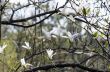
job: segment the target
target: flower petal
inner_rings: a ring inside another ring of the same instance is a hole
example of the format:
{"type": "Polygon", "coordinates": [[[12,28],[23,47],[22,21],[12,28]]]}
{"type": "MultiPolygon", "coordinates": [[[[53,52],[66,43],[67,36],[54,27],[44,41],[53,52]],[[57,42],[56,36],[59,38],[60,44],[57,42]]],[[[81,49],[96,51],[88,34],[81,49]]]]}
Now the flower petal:
{"type": "Polygon", "coordinates": [[[29,42],[25,42],[26,46],[29,47],[29,42]]]}
{"type": "Polygon", "coordinates": [[[24,58],[23,58],[19,61],[21,61],[21,65],[24,65],[24,67],[26,63],[24,58]]]}
{"type": "Polygon", "coordinates": [[[6,43],[5,45],[2,46],[3,49],[7,47],[6,43]]]}

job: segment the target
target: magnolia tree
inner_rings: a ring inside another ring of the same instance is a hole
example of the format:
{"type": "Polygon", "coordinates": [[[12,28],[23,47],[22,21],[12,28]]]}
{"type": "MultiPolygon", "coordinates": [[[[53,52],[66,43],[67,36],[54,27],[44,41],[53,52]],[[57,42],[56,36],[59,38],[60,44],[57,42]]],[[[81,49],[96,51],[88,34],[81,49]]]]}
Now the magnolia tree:
{"type": "Polygon", "coordinates": [[[0,66],[0,70],[3,72],[56,72],[106,72],[110,72],[110,22],[109,24],[110,18],[110,1],[108,0],[1,0],[0,15],[0,66]]]}

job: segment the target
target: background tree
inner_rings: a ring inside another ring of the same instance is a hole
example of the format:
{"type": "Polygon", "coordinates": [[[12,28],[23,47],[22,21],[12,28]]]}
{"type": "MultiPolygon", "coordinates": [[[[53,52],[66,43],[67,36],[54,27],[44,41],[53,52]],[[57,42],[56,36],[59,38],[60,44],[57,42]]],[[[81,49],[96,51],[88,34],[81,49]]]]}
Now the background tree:
{"type": "Polygon", "coordinates": [[[109,72],[110,70],[110,59],[109,61],[110,55],[110,22],[109,24],[110,16],[110,10],[109,12],[110,4],[109,6],[110,2],[109,0],[96,0],[98,1],[92,0],[67,0],[60,2],[61,1],[51,0],[23,0],[25,1],[17,0],[3,0],[1,1],[0,14],[0,36],[1,40],[0,45],[0,70],[3,72],[38,72],[36,71],[43,72],[83,72],[87,71],[92,72],[109,72]],[[62,4],[60,3],[65,2],[62,4]]]}

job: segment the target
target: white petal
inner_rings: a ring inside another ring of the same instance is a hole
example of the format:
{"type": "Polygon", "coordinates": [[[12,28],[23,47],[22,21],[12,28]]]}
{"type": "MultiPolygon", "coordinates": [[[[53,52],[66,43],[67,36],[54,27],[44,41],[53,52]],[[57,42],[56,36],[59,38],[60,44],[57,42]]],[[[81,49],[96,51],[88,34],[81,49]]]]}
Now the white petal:
{"type": "Polygon", "coordinates": [[[19,61],[21,61],[21,65],[25,65],[26,63],[24,58],[23,58],[19,61]]]}
{"type": "Polygon", "coordinates": [[[8,46],[6,44],[2,46],[0,46],[0,53],[3,53],[3,50],[8,46]]]}
{"type": "Polygon", "coordinates": [[[25,42],[26,46],[29,47],[29,42],[25,42]]]}
{"type": "Polygon", "coordinates": [[[20,61],[22,66],[23,65],[25,67],[30,66],[34,66],[32,64],[26,63],[24,58],[23,57],[20,61]]]}
{"type": "Polygon", "coordinates": [[[57,38],[57,36],[56,35],[52,35],[53,38],[57,38]]]}
{"type": "Polygon", "coordinates": [[[72,34],[69,32],[67,32],[68,37],[72,37],[72,34]]]}
{"type": "Polygon", "coordinates": [[[22,47],[28,49],[28,47],[24,45],[22,45],[22,47]]]}
{"type": "Polygon", "coordinates": [[[32,64],[28,63],[26,63],[26,66],[34,66],[32,64]]]}
{"type": "Polygon", "coordinates": [[[67,39],[69,37],[65,36],[61,36],[62,38],[66,38],[67,39]]]}
{"type": "Polygon", "coordinates": [[[79,33],[75,33],[75,35],[74,33],[72,37],[75,38],[79,36],[80,34],[79,33]]]}
{"type": "Polygon", "coordinates": [[[5,45],[2,46],[3,49],[7,47],[6,43],[5,45]]]}
{"type": "Polygon", "coordinates": [[[31,49],[31,47],[26,48],[29,49],[31,49]]]}
{"type": "Polygon", "coordinates": [[[29,42],[25,42],[25,45],[22,45],[22,47],[27,49],[31,49],[30,45],[29,47],[29,42]]]}
{"type": "Polygon", "coordinates": [[[53,50],[49,49],[48,49],[46,51],[48,55],[48,56],[51,60],[53,56],[53,50]]]}

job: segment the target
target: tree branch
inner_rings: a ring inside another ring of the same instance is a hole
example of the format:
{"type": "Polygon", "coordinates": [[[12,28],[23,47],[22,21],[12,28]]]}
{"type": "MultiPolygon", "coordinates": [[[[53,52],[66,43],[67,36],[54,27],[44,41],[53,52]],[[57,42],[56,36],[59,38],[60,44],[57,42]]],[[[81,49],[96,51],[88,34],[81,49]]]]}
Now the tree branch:
{"type": "Polygon", "coordinates": [[[55,13],[53,13],[49,15],[43,19],[38,22],[34,23],[36,24],[29,25],[25,26],[27,25],[21,25],[13,23],[5,23],[2,25],[11,25],[19,27],[27,28],[32,27],[42,22],[48,18],[52,15],[55,13]]]}
{"type": "Polygon", "coordinates": [[[94,72],[110,72],[110,71],[105,71],[92,68],[89,68],[84,66],[80,64],[70,63],[64,63],[62,64],[53,64],[55,65],[50,64],[38,67],[25,71],[23,72],[34,72],[40,70],[47,70],[53,68],[59,68],[70,67],[74,68],[77,67],[87,71],[94,72]]]}
{"type": "Polygon", "coordinates": [[[1,24],[9,24],[19,22],[25,22],[36,17],[44,16],[45,15],[49,14],[58,13],[60,11],[56,9],[55,10],[46,12],[32,16],[26,18],[14,20],[8,21],[1,21],[1,24]]]}

